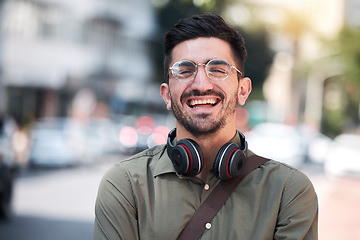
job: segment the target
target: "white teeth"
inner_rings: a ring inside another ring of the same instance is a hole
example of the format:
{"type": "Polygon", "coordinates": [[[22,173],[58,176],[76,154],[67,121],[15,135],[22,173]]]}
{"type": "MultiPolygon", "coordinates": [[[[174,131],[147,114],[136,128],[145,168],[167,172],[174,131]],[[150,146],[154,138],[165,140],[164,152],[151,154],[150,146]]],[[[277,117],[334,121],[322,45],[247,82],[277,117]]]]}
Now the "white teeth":
{"type": "Polygon", "coordinates": [[[190,103],[191,106],[206,104],[215,104],[216,102],[216,100],[214,99],[204,99],[202,100],[192,100],[190,103]]]}

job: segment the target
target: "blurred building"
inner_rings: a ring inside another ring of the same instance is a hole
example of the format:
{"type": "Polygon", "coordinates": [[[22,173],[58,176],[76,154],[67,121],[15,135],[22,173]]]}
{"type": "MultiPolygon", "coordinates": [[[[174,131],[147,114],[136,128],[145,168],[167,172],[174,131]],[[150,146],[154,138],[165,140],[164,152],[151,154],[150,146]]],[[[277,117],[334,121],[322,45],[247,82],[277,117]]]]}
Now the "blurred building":
{"type": "Polygon", "coordinates": [[[349,25],[356,27],[360,27],[360,1],[358,0],[348,0],[345,2],[347,2],[345,10],[345,22],[349,25]]]}
{"type": "MultiPolygon", "coordinates": [[[[125,101],[146,96],[145,91],[150,89],[153,73],[150,50],[153,43],[153,36],[156,29],[156,20],[151,3],[146,0],[39,0],[0,0],[0,19],[1,30],[0,41],[0,91],[6,91],[6,106],[2,106],[19,121],[46,116],[66,115],[76,92],[83,88],[91,89],[100,101],[108,102],[112,98],[125,101]]],[[[5,92],[0,92],[5,97],[5,92]]]]}

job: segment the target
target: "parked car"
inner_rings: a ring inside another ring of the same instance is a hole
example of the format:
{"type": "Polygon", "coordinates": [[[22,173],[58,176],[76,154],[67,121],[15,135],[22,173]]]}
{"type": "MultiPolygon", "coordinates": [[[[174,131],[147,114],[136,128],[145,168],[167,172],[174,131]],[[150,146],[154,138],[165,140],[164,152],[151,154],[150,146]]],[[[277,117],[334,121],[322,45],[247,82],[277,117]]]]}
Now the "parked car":
{"type": "Polygon", "coordinates": [[[66,118],[48,118],[39,120],[31,130],[30,152],[29,157],[29,165],[39,167],[63,167],[76,165],[83,161],[85,148],[86,146],[82,126],[71,120],[66,118]]]}
{"type": "Polygon", "coordinates": [[[8,218],[11,214],[11,206],[13,189],[14,183],[13,185],[15,174],[16,174],[17,166],[15,159],[15,155],[12,149],[12,133],[7,131],[7,124],[6,119],[0,116],[0,219],[8,218]]]}
{"type": "Polygon", "coordinates": [[[319,134],[308,139],[307,146],[308,152],[307,150],[308,159],[310,162],[318,164],[323,164],[325,160],[326,156],[329,151],[331,147],[332,141],[333,140],[325,135],[319,133],[319,134]]]}
{"type": "Polygon", "coordinates": [[[306,145],[301,135],[296,128],[289,125],[278,123],[261,123],[252,128],[250,131],[246,133],[246,137],[248,144],[250,150],[259,155],[275,160],[286,163],[294,167],[299,167],[305,161],[306,153],[306,145]]]}
{"type": "Polygon", "coordinates": [[[171,117],[163,114],[146,114],[148,115],[136,116],[122,116],[121,120],[117,128],[118,134],[118,139],[119,147],[120,151],[124,154],[133,154],[137,152],[141,151],[153,146],[162,144],[166,143],[167,137],[168,134],[172,125],[171,117]]]}
{"type": "Polygon", "coordinates": [[[119,152],[118,141],[116,130],[116,126],[111,120],[107,119],[91,119],[86,125],[86,126],[83,130],[85,140],[86,144],[87,153],[88,157],[92,157],[97,159],[107,155],[115,154],[119,152]]]}
{"type": "Polygon", "coordinates": [[[341,134],[335,138],[326,156],[324,164],[324,170],[326,175],[337,177],[335,176],[351,175],[360,177],[360,135],[350,134],[341,134]]]}

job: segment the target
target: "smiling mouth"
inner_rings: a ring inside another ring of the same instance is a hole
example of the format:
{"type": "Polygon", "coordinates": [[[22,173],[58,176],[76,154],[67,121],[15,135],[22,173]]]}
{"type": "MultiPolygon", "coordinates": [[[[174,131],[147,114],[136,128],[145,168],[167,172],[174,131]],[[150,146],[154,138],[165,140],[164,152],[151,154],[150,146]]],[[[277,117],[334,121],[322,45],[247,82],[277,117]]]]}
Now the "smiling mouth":
{"type": "Polygon", "coordinates": [[[190,107],[191,108],[199,108],[212,107],[219,103],[220,100],[218,99],[212,98],[210,99],[195,99],[189,100],[188,104],[190,107]]]}

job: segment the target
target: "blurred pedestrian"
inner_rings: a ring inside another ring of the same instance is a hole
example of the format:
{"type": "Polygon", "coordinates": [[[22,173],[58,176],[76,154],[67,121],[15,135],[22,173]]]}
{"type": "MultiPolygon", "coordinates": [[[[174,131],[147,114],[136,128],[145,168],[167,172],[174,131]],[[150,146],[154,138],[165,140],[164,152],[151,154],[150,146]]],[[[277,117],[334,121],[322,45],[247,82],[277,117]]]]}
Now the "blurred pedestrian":
{"type": "MultiPolygon", "coordinates": [[[[107,172],[100,183],[95,209],[96,216],[94,231],[94,239],[177,239],[187,223],[217,185],[222,186],[238,179],[244,165],[251,161],[256,155],[249,150],[244,136],[236,130],[236,104],[244,105],[251,91],[251,80],[244,76],[244,62],[247,56],[243,38],[237,31],[227,25],[221,17],[210,12],[181,20],[169,30],[165,37],[164,46],[165,61],[164,62],[166,83],[161,84],[161,95],[165,102],[168,110],[172,110],[177,120],[175,129],[170,132],[167,144],[154,147],[118,163],[107,172]]],[[[201,233],[200,239],[317,239],[317,227],[318,209],[317,196],[309,179],[297,169],[270,159],[244,177],[211,222],[206,223],[206,230],[201,233]]]]}

